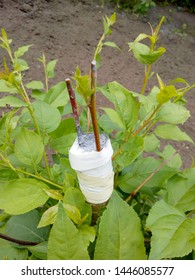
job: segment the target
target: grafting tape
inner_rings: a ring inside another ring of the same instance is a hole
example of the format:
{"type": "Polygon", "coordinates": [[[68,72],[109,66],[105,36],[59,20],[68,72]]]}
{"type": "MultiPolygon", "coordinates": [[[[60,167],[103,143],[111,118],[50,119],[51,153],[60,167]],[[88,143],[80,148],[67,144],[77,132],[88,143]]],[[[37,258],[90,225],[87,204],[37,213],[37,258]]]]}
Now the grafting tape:
{"type": "Polygon", "coordinates": [[[70,163],[73,169],[76,170],[79,182],[80,187],[86,199],[89,203],[98,204],[105,202],[109,199],[111,195],[113,190],[114,178],[114,174],[112,164],[112,159],[113,151],[109,138],[103,148],[100,152],[94,151],[88,152],[83,149],[78,144],[78,139],[76,139],[69,152],[69,157],[70,163]]]}

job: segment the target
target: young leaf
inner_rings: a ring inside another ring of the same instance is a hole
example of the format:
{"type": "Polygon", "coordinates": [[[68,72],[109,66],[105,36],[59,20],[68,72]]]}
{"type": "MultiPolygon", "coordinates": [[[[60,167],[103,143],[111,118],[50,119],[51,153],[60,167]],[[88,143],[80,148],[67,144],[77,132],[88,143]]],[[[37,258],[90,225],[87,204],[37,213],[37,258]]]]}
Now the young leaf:
{"type": "Polygon", "coordinates": [[[20,72],[25,71],[29,69],[29,67],[26,61],[23,59],[16,58],[15,60],[14,58],[14,69],[15,71],[19,71],[20,72]]]}
{"type": "Polygon", "coordinates": [[[159,137],[165,139],[169,139],[177,141],[187,141],[193,143],[193,141],[190,136],[189,136],[184,132],[176,125],[169,124],[165,124],[163,125],[159,125],[154,131],[155,134],[159,137]]]}
{"type": "Polygon", "coordinates": [[[141,63],[144,64],[152,64],[161,57],[166,50],[162,47],[161,47],[156,50],[155,51],[150,49],[147,45],[137,42],[132,42],[134,43],[129,43],[130,50],[132,50],[135,58],[141,63]]]}
{"type": "Polygon", "coordinates": [[[51,207],[46,210],[43,214],[40,220],[38,225],[36,226],[39,228],[47,226],[54,223],[56,219],[58,210],[58,206],[56,205],[55,205],[51,207]]]}
{"type": "Polygon", "coordinates": [[[53,78],[54,76],[54,71],[57,61],[58,60],[53,60],[49,62],[46,66],[46,73],[48,78],[53,78]]]}
{"type": "Polygon", "coordinates": [[[41,160],[43,155],[44,147],[42,140],[39,135],[25,128],[21,128],[19,133],[17,135],[15,144],[14,148],[15,154],[17,157],[21,162],[30,166],[36,166],[41,160]]]}
{"type": "Polygon", "coordinates": [[[28,45],[20,47],[14,52],[14,57],[17,59],[24,55],[29,49],[32,45],[28,45]]]}
{"type": "Polygon", "coordinates": [[[158,93],[156,97],[158,102],[160,103],[158,104],[163,104],[167,102],[172,98],[178,95],[174,86],[172,85],[168,85],[170,86],[166,86],[159,90],[161,91],[158,93]]]}
{"type": "Polygon", "coordinates": [[[98,235],[96,243],[94,259],[99,260],[141,260],[146,259],[145,249],[144,244],[144,240],[141,228],[141,223],[135,211],[125,202],[121,199],[115,191],[114,191],[106,210],[104,211],[100,221],[98,235]]]}
{"type": "Polygon", "coordinates": [[[195,168],[193,168],[185,171],[182,177],[178,174],[176,175],[168,181],[167,186],[167,190],[166,201],[170,204],[185,212],[188,211],[195,209],[195,168]]]}
{"type": "Polygon", "coordinates": [[[27,178],[23,178],[21,179],[17,179],[9,182],[9,183],[1,185],[0,190],[0,209],[3,209],[8,213],[12,215],[16,215],[23,214],[42,205],[48,200],[48,196],[44,191],[44,189],[48,188],[47,185],[34,179],[27,178]]]}
{"type": "Polygon", "coordinates": [[[150,260],[168,259],[178,257],[182,257],[190,253],[195,247],[195,219],[186,218],[185,214],[177,208],[172,206],[161,200],[156,203],[152,208],[150,212],[146,222],[146,226],[152,231],[151,245],[151,249],[149,257],[150,260]]]}
{"type": "Polygon", "coordinates": [[[77,67],[75,73],[74,78],[76,82],[76,87],[79,94],[84,97],[84,98],[87,104],[88,103],[89,97],[93,94],[94,90],[91,87],[91,80],[90,76],[86,75],[82,76],[79,67],[77,67]]]}
{"type": "Polygon", "coordinates": [[[40,218],[40,216],[39,212],[35,209],[27,213],[20,215],[12,216],[9,220],[6,225],[6,234],[11,237],[21,240],[27,241],[38,242],[42,242],[46,240],[49,234],[49,227],[45,227],[41,229],[38,229],[37,226],[39,222],[40,218]]]}
{"type": "Polygon", "coordinates": [[[114,48],[120,49],[117,45],[116,43],[109,41],[107,41],[103,43],[104,46],[108,46],[114,48]]]}
{"type": "Polygon", "coordinates": [[[68,217],[61,203],[59,203],[57,218],[51,230],[48,243],[48,259],[51,260],[88,260],[89,258],[88,251],[87,253],[87,248],[83,241],[82,236],[78,230],[72,222],[68,217]]]}
{"type": "Polygon", "coordinates": [[[76,207],[80,211],[81,215],[81,217],[83,217],[87,216],[85,223],[91,224],[91,219],[92,211],[90,205],[87,203],[86,202],[84,197],[82,193],[79,189],[71,187],[70,187],[66,190],[63,202],[65,204],[69,204],[76,207]]]}

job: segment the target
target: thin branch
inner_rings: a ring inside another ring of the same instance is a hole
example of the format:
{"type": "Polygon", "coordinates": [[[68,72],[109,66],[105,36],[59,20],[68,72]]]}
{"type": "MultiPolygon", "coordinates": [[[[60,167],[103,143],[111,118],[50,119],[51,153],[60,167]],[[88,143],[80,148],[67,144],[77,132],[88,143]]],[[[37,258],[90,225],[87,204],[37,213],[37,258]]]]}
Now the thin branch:
{"type": "Polygon", "coordinates": [[[184,146],[184,145],[174,153],[171,157],[166,160],[162,162],[162,164],[153,171],[139,186],[129,195],[125,201],[128,202],[136,195],[139,190],[140,192],[140,190],[154,175],[169,162],[173,159],[184,146]]]}
{"type": "Polygon", "coordinates": [[[11,242],[16,243],[20,245],[33,246],[40,244],[38,243],[40,242],[35,242],[20,240],[10,237],[1,233],[0,234],[0,238],[11,242]]]}
{"type": "Polygon", "coordinates": [[[72,88],[71,84],[70,79],[66,79],[66,83],[69,95],[71,105],[73,113],[73,116],[75,121],[77,133],[78,135],[78,139],[81,132],[80,123],[78,114],[76,101],[75,94],[72,88]]]}
{"type": "Polygon", "coordinates": [[[97,151],[101,151],[100,135],[99,134],[98,124],[96,108],[96,82],[97,76],[96,61],[92,61],[91,66],[91,87],[94,91],[92,95],[91,96],[91,101],[89,105],[89,107],[91,115],[92,122],[94,133],[95,141],[96,145],[96,149],[97,151]]]}

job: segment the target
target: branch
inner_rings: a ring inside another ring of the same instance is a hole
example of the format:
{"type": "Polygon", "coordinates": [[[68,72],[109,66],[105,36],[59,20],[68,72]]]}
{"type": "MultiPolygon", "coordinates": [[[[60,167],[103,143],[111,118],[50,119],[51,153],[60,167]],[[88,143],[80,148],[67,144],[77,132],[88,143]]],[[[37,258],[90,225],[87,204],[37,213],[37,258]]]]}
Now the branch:
{"type": "Polygon", "coordinates": [[[91,66],[91,87],[94,91],[92,95],[91,96],[91,100],[89,105],[88,105],[90,110],[92,122],[94,132],[94,136],[96,145],[96,149],[97,151],[101,151],[100,137],[98,127],[98,123],[96,109],[96,82],[97,76],[96,61],[92,61],[91,66]]]}
{"type": "Polygon", "coordinates": [[[139,186],[129,195],[125,201],[128,202],[134,197],[137,193],[151,178],[163,167],[174,158],[179,151],[184,147],[184,145],[174,153],[171,157],[166,160],[162,162],[162,164],[153,171],[139,186]]]}
{"type": "Polygon", "coordinates": [[[0,238],[5,240],[10,241],[14,243],[16,243],[20,245],[34,246],[39,244],[39,242],[35,242],[20,240],[10,237],[1,233],[0,234],[0,238]]]}

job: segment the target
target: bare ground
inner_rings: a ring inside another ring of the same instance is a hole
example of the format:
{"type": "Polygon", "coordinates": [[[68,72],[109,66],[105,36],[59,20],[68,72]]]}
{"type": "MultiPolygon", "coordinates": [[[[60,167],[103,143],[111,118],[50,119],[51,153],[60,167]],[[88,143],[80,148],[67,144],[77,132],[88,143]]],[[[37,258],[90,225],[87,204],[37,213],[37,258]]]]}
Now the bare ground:
{"type": "MultiPolygon", "coordinates": [[[[39,79],[43,78],[43,72],[41,66],[36,60],[44,52],[48,60],[53,59],[58,59],[56,72],[56,76],[53,82],[60,81],[72,76],[78,64],[83,72],[88,72],[94,49],[102,33],[102,16],[112,14],[115,8],[112,4],[106,3],[103,8],[98,0],[23,0],[0,0],[0,27],[5,29],[8,33],[9,37],[13,39],[13,47],[16,48],[23,45],[33,44],[25,59],[29,62],[30,70],[25,77],[28,82],[30,78],[39,79]]],[[[138,92],[141,88],[143,77],[143,66],[138,64],[128,50],[127,42],[133,41],[139,33],[150,33],[150,29],[148,21],[155,27],[163,15],[166,16],[166,20],[161,29],[159,43],[167,49],[166,53],[156,65],[154,70],[159,73],[162,79],[167,83],[171,80],[177,77],[182,77],[188,80],[189,84],[195,82],[195,16],[180,8],[179,9],[170,6],[162,7],[157,6],[150,11],[147,17],[143,17],[117,10],[117,22],[113,28],[113,33],[110,39],[114,41],[121,47],[122,51],[109,48],[104,49],[102,53],[103,58],[103,62],[98,74],[98,83],[103,84],[115,80],[132,90],[138,92]]],[[[192,90],[187,96],[188,103],[187,106],[191,113],[191,117],[182,128],[185,131],[195,140],[195,90],[192,90]]],[[[190,167],[195,151],[194,146],[187,143],[181,152],[184,162],[184,167],[190,167]]],[[[99,105],[105,104],[105,100],[99,95],[98,100],[99,105]]],[[[154,77],[149,84],[152,86],[156,82],[154,77]]],[[[4,54],[0,49],[0,57],[1,61],[4,54]]],[[[174,147],[179,147],[178,142],[174,147]]]]}

